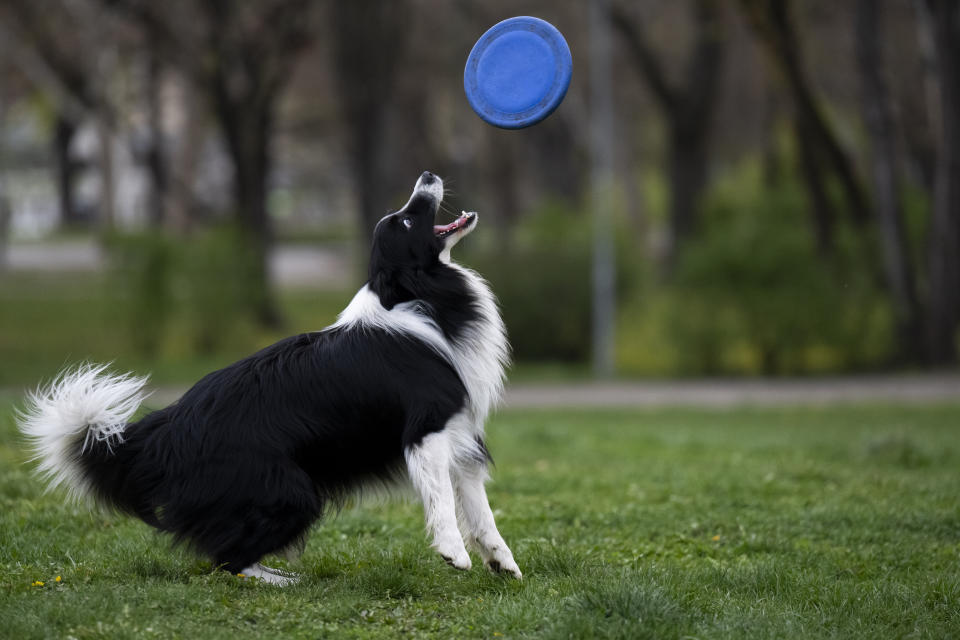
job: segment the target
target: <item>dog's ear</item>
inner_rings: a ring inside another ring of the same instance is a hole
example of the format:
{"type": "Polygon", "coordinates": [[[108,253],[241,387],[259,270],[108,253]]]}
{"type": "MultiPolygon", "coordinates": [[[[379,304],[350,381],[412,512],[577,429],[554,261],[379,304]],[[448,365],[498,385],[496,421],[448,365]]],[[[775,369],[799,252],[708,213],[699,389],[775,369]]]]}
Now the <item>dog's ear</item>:
{"type": "Polygon", "coordinates": [[[396,304],[412,300],[417,297],[415,291],[416,274],[407,269],[391,270],[379,270],[370,280],[370,289],[377,294],[383,307],[388,310],[392,309],[396,304]]]}

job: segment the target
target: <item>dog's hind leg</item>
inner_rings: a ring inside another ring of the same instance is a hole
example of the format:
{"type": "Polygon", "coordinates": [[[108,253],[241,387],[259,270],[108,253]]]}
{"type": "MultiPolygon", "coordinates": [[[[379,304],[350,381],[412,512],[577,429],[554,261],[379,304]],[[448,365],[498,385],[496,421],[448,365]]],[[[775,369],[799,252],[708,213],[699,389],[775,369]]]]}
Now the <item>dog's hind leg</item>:
{"type": "Polygon", "coordinates": [[[178,519],[190,523],[183,536],[199,550],[210,556],[218,567],[227,572],[273,584],[286,585],[296,582],[296,575],[263,566],[260,562],[265,555],[280,552],[301,541],[311,525],[323,512],[324,503],[310,477],[300,467],[284,462],[268,461],[258,468],[249,470],[243,474],[230,476],[234,481],[236,490],[230,491],[223,485],[216,498],[187,513],[177,513],[178,519]]]}
{"type": "Polygon", "coordinates": [[[283,571],[266,566],[259,563],[254,564],[240,571],[238,575],[247,578],[255,578],[269,584],[274,584],[280,586],[287,586],[299,582],[299,576],[295,573],[283,571]]]}
{"type": "Polygon", "coordinates": [[[408,472],[413,485],[423,502],[427,528],[433,539],[433,546],[448,563],[457,568],[465,570],[471,568],[471,561],[457,525],[455,500],[451,477],[452,453],[448,434],[442,431],[426,435],[418,444],[407,447],[405,454],[408,472]]]}
{"type": "Polygon", "coordinates": [[[216,559],[217,565],[224,570],[248,578],[255,578],[267,583],[285,586],[299,581],[297,574],[268,567],[259,562],[260,558],[268,553],[281,552],[288,544],[301,538],[312,519],[301,514],[284,513],[282,508],[257,508],[252,506],[247,508],[242,523],[238,517],[230,526],[234,533],[224,539],[225,545],[210,554],[216,559]]]}
{"type": "Polygon", "coordinates": [[[284,586],[298,582],[299,578],[297,574],[268,567],[259,562],[260,558],[266,554],[282,551],[282,547],[301,536],[310,523],[310,519],[299,517],[284,517],[273,509],[265,510],[250,508],[242,523],[238,518],[229,526],[237,533],[229,535],[229,543],[211,553],[220,568],[245,578],[255,578],[266,583],[284,586]]]}
{"type": "Polygon", "coordinates": [[[468,459],[453,466],[453,482],[459,509],[460,521],[464,536],[480,555],[489,569],[497,573],[508,572],[518,579],[522,578],[521,572],[513,557],[512,553],[497,529],[493,514],[489,505],[484,484],[488,478],[485,460],[468,459]]]}

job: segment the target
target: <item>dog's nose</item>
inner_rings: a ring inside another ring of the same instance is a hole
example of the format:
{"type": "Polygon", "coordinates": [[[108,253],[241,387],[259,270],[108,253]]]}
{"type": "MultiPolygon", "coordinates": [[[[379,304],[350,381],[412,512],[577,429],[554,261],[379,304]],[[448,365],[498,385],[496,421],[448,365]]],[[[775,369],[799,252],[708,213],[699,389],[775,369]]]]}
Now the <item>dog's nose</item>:
{"type": "Polygon", "coordinates": [[[433,183],[437,179],[436,175],[428,171],[424,171],[420,176],[420,180],[424,185],[428,185],[433,183]]]}

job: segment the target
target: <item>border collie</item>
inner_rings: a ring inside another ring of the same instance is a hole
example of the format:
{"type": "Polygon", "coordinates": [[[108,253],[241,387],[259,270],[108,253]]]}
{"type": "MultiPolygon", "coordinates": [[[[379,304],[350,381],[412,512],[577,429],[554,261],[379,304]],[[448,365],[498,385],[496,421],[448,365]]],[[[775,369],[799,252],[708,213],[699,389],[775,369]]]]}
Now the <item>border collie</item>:
{"type": "Polygon", "coordinates": [[[130,422],[144,398],[145,378],[107,373],[105,366],[87,364],[61,373],[50,385],[30,394],[18,420],[51,487],[64,486],[73,497],[82,497],[135,516],[212,559],[221,569],[285,585],[297,577],[259,564],[263,555],[301,547],[311,524],[365,487],[408,477],[423,504],[432,545],[451,566],[465,570],[472,567],[464,539],[493,571],[522,576],[512,554],[498,531],[485,492],[489,454],[484,441],[484,419],[501,394],[509,347],[494,297],[481,276],[450,261],[451,248],[476,227],[477,213],[464,213],[450,224],[433,225],[444,192],[441,178],[424,171],[404,208],[383,217],[375,228],[368,279],[334,324],[320,331],[292,336],[201,379],[175,403],[130,422]]]}

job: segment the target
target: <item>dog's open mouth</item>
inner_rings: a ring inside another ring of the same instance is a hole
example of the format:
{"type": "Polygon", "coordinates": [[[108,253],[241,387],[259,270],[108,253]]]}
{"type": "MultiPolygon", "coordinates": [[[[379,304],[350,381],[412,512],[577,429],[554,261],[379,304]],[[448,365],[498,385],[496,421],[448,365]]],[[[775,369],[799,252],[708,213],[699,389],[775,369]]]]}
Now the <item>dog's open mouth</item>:
{"type": "Polygon", "coordinates": [[[439,238],[443,238],[458,231],[469,227],[476,221],[476,212],[465,212],[453,222],[446,225],[435,225],[433,229],[435,236],[439,238]]]}

